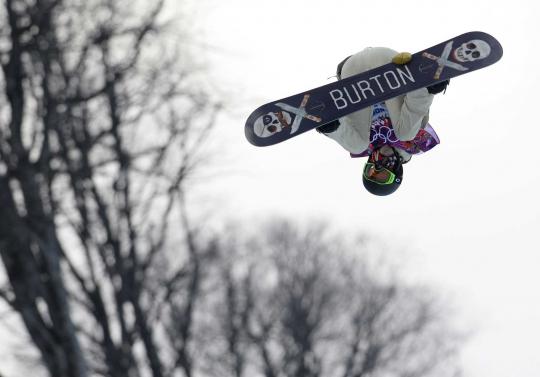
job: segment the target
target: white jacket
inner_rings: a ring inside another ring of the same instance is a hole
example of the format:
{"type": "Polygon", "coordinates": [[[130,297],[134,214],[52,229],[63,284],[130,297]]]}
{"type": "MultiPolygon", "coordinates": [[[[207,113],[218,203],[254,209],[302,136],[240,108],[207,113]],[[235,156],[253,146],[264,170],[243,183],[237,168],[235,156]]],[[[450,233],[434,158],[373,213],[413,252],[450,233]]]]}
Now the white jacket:
{"type": "MultiPolygon", "coordinates": [[[[422,88],[385,101],[396,136],[403,141],[413,140],[422,126],[427,124],[429,111],[434,95],[428,93],[427,88],[422,88]]],[[[348,115],[340,119],[340,125],[337,130],[326,135],[335,140],[344,148],[351,153],[360,154],[369,147],[370,133],[373,111],[373,106],[369,107],[348,115]]],[[[398,52],[384,47],[369,47],[350,57],[343,66],[341,76],[345,78],[390,63],[392,59],[398,52]]]]}

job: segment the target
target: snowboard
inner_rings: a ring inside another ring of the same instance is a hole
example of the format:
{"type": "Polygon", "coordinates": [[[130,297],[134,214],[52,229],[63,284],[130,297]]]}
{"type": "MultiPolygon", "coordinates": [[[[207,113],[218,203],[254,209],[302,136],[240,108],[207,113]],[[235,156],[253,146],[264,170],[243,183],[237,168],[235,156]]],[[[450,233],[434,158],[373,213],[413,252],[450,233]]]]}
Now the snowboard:
{"type": "Polygon", "coordinates": [[[392,63],[322,86],[275,101],[270,102],[259,107],[250,114],[245,125],[245,136],[250,143],[256,146],[267,146],[279,143],[344,116],[375,104],[420,88],[426,87],[488,66],[495,63],[502,57],[503,51],[501,44],[492,36],[483,32],[476,31],[463,34],[411,55],[413,60],[403,66],[392,63]]]}

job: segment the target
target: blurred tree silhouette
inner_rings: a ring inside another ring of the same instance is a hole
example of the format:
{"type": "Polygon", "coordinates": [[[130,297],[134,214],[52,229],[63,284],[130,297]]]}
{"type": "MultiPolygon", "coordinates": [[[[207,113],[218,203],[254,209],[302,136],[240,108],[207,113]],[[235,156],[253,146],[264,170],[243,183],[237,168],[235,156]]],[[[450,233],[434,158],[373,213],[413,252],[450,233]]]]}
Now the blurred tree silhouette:
{"type": "Polygon", "coordinates": [[[462,335],[452,326],[445,308],[434,292],[425,287],[407,283],[389,263],[370,256],[368,247],[360,242],[346,242],[342,237],[332,236],[324,224],[311,225],[302,229],[289,221],[275,220],[241,240],[233,238],[223,242],[222,249],[225,254],[236,258],[235,262],[227,261],[221,265],[222,298],[217,305],[216,314],[220,319],[216,339],[222,339],[210,358],[210,375],[224,375],[237,377],[259,375],[267,377],[288,376],[329,376],[352,377],[403,376],[412,377],[435,376],[454,376],[459,374],[458,349],[463,339],[462,335]]]}
{"type": "Polygon", "coordinates": [[[212,257],[212,245],[198,243],[185,210],[185,183],[202,161],[201,150],[221,107],[198,82],[196,73],[172,28],[162,20],[164,1],[90,0],[4,0],[0,12],[0,61],[2,66],[0,104],[0,253],[8,277],[0,294],[20,316],[50,375],[54,377],[99,375],[116,376],[170,376],[180,369],[188,376],[192,375],[192,322],[205,259],[212,257]],[[171,352],[165,355],[156,343],[157,333],[171,352]]]}
{"type": "Polygon", "coordinates": [[[365,251],[329,237],[322,225],[297,230],[292,224],[277,221],[266,227],[211,234],[187,215],[186,183],[201,167],[205,142],[222,107],[202,83],[175,30],[163,20],[164,2],[116,0],[5,0],[0,9],[0,236],[0,256],[5,270],[0,295],[17,313],[48,374],[55,377],[80,376],[151,376],[155,377],[190,376],[386,376],[419,377],[454,372],[457,341],[449,324],[440,316],[438,304],[429,290],[410,285],[351,256],[365,251]]]}

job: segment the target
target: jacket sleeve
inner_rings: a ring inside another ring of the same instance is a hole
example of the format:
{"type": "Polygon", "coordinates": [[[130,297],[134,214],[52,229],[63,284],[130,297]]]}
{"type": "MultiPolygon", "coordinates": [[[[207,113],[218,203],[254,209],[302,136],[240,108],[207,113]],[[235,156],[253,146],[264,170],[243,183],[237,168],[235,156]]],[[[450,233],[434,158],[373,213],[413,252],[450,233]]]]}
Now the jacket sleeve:
{"type": "Polygon", "coordinates": [[[364,128],[359,129],[358,122],[351,122],[348,117],[340,118],[340,126],[333,132],[329,133],[325,133],[325,135],[336,141],[345,149],[349,152],[357,154],[361,153],[367,149],[369,145],[369,129],[367,129],[366,135],[363,135],[364,128]]]}
{"type": "Polygon", "coordinates": [[[400,140],[405,141],[412,140],[416,136],[423,124],[423,119],[427,116],[434,97],[434,95],[428,93],[427,88],[422,88],[417,90],[410,92],[405,95],[404,99],[398,119],[393,121],[393,128],[396,135],[400,140]]]}

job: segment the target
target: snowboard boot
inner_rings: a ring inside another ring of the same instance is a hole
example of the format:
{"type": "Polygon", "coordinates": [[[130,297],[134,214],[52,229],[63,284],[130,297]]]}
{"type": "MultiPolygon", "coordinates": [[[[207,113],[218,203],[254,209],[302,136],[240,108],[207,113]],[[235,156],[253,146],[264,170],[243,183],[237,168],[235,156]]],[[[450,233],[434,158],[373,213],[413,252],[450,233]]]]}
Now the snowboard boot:
{"type": "Polygon", "coordinates": [[[343,66],[345,63],[352,55],[347,57],[339,63],[336,69],[336,75],[338,80],[341,80],[341,74],[343,66]]]}

